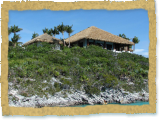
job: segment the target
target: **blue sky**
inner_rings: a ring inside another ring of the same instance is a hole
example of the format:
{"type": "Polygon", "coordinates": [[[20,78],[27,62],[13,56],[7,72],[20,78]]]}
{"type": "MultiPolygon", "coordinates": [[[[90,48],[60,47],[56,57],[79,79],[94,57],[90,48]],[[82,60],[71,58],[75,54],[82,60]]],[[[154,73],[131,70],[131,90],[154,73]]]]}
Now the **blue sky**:
{"type": "MultiPolygon", "coordinates": [[[[32,11],[34,10],[20,11],[9,11],[9,20],[8,25],[9,27],[14,25],[18,26],[23,29],[23,30],[18,33],[21,37],[22,38],[18,41],[24,43],[32,39],[32,34],[35,32],[39,34],[40,35],[44,34],[43,33],[42,29],[47,28],[54,28],[54,26],[57,26],[63,22],[64,25],[73,25],[73,28],[74,32],[70,35],[72,35],[81,31],[91,26],[94,26],[116,35],[122,34],[124,33],[128,38],[132,38],[136,35],[138,37],[140,41],[135,47],[135,53],[138,54],[148,57],[149,45],[149,20],[147,11],[142,9],[128,10],[121,11],[115,10],[111,11],[107,10],[84,10],[80,9],[82,10],[61,11],[42,10],[38,10],[32,11]]],[[[63,38],[62,34],[54,36],[57,38],[63,38]]],[[[68,37],[68,33],[64,33],[64,38],[68,37]]],[[[13,33],[8,37],[10,41],[12,36],[13,38],[13,33]]]]}

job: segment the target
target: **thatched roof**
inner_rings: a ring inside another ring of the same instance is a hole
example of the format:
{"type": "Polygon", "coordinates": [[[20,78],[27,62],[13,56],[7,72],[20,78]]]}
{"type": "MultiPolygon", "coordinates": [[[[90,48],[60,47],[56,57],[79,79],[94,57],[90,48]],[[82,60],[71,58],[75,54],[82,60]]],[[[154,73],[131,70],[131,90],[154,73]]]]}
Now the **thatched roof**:
{"type": "MultiPolygon", "coordinates": [[[[70,43],[73,43],[82,39],[90,39],[109,42],[115,43],[124,44],[134,45],[134,43],[121,37],[117,36],[105,31],[94,26],[92,26],[88,28],[82,31],[81,31],[78,33],[70,37],[70,43]]],[[[65,41],[68,45],[69,42],[69,39],[68,37],[65,41]]]]}
{"type": "Polygon", "coordinates": [[[63,44],[63,42],[61,40],[51,36],[46,33],[43,34],[37,37],[32,39],[33,40],[30,40],[22,45],[23,46],[24,46],[37,42],[43,42],[54,43],[63,44]]]}

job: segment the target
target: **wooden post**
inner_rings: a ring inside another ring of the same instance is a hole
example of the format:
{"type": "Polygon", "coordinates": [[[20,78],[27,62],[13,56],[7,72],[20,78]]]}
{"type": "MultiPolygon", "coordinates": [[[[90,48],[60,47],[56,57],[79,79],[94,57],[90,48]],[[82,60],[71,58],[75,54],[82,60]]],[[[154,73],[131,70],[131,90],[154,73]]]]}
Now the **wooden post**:
{"type": "Polygon", "coordinates": [[[119,51],[119,44],[117,44],[117,51],[119,51]]]}
{"type": "Polygon", "coordinates": [[[121,52],[121,44],[119,44],[119,48],[121,52]]]}
{"type": "Polygon", "coordinates": [[[78,46],[80,46],[80,41],[78,41],[78,46]]]}
{"type": "Polygon", "coordinates": [[[117,46],[116,42],[114,46],[116,51],[118,51],[117,46]]]}
{"type": "Polygon", "coordinates": [[[124,49],[124,43],[123,45],[123,51],[124,49]]]}
{"type": "Polygon", "coordinates": [[[106,42],[104,40],[104,49],[106,49],[106,42]]]}
{"type": "Polygon", "coordinates": [[[89,39],[87,39],[87,46],[89,46],[89,39]]]}
{"type": "Polygon", "coordinates": [[[128,52],[129,50],[129,44],[128,46],[128,52]]]}

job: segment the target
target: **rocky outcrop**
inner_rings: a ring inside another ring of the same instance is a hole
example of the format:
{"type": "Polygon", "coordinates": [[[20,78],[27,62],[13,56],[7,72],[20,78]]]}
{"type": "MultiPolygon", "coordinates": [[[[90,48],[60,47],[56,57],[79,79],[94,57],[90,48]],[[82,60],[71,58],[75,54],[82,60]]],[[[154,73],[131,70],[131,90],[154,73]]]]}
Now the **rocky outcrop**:
{"type": "Polygon", "coordinates": [[[88,104],[92,105],[97,104],[104,104],[104,100],[105,101],[108,103],[116,103],[127,104],[132,103],[138,101],[149,101],[149,94],[144,91],[141,93],[131,93],[127,92],[122,89],[114,90],[116,89],[108,89],[104,92],[101,92],[100,95],[93,95],[89,97],[88,95],[81,91],[74,92],[71,94],[67,93],[67,96],[69,97],[64,98],[62,94],[62,90],[61,92],[59,92],[53,96],[50,95],[48,99],[45,97],[40,98],[40,97],[36,95],[31,97],[26,97],[19,95],[17,90],[13,90],[9,91],[9,104],[10,106],[23,107],[35,107],[54,106],[73,106],[83,104],[88,104]],[[14,97],[14,101],[13,99],[14,97]]]}
{"type": "MultiPolygon", "coordinates": [[[[92,105],[97,104],[111,103],[115,103],[126,104],[133,103],[137,101],[149,101],[149,96],[148,89],[144,90],[143,90],[140,92],[131,93],[122,89],[117,89],[105,88],[105,90],[104,92],[100,92],[100,94],[98,95],[93,94],[89,96],[83,91],[82,90],[84,89],[79,90],[79,91],[75,89],[72,87],[68,88],[70,89],[70,92],[69,93],[63,90],[62,90],[59,92],[57,92],[53,95],[48,94],[47,97],[47,99],[45,96],[41,97],[37,95],[36,95],[29,97],[25,97],[20,95],[20,89],[19,91],[13,88],[13,84],[14,85],[16,81],[12,83],[10,82],[8,83],[9,87],[8,94],[9,102],[9,106],[22,107],[35,107],[54,106],[72,106],[84,104],[88,104],[92,105]],[[65,97],[64,95],[65,92],[65,97]]],[[[52,78],[49,84],[51,84],[53,86],[55,82],[60,83],[58,84],[63,84],[58,80],[54,78],[52,78]]],[[[126,83],[129,85],[134,85],[134,83],[130,81],[126,83]]],[[[146,78],[143,82],[148,83],[148,81],[146,78]]],[[[43,91],[49,87],[47,86],[42,89],[43,91]]],[[[47,81],[45,80],[41,83],[47,83],[47,81]]],[[[122,79],[127,80],[129,79],[125,77],[122,79]]],[[[35,80],[31,79],[29,79],[33,81],[35,80]]],[[[66,88],[69,86],[65,86],[66,88]]]]}

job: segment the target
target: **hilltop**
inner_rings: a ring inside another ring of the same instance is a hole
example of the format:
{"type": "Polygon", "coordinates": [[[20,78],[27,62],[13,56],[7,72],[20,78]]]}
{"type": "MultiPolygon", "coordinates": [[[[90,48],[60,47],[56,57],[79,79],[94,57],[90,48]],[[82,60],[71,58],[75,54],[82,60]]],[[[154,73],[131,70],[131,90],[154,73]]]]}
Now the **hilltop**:
{"type": "MultiPolygon", "coordinates": [[[[87,48],[83,48],[76,46],[71,48],[63,47],[62,50],[53,50],[51,44],[43,43],[43,47],[37,47],[36,44],[30,45],[24,49],[18,46],[15,48],[9,47],[8,59],[9,63],[8,81],[9,83],[9,98],[10,104],[15,105],[18,103],[18,99],[22,99],[27,103],[27,98],[31,100],[34,96],[34,100],[38,99],[49,101],[46,103],[47,105],[50,100],[52,104],[51,106],[61,105],[60,103],[65,106],[79,104],[83,104],[87,103],[92,104],[97,104],[95,103],[103,104],[104,100],[110,103],[114,102],[123,103],[129,103],[134,102],[138,100],[148,101],[148,81],[149,59],[142,56],[134,54],[126,53],[122,53],[115,55],[115,53],[111,51],[103,49],[100,47],[92,45],[87,48]],[[59,103],[54,102],[55,96],[57,96],[59,103]]],[[[45,106],[44,104],[42,105],[37,104],[40,106],[45,106]]],[[[36,106],[37,103],[36,101],[35,106],[36,106]]]]}

